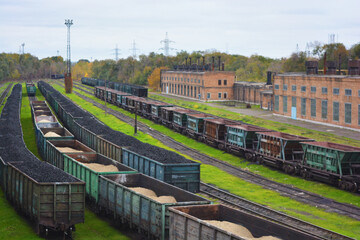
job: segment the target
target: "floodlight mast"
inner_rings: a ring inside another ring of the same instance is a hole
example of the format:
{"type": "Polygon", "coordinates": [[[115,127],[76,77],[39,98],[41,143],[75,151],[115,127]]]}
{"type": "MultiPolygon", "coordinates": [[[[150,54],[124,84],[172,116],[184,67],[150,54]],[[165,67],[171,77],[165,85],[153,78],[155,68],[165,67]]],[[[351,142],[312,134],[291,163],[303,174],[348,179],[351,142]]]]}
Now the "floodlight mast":
{"type": "Polygon", "coordinates": [[[65,20],[65,24],[67,27],[67,72],[65,75],[65,89],[66,93],[71,93],[72,91],[72,86],[71,69],[71,61],[70,42],[70,28],[72,24],[73,26],[73,20],[67,19],[65,20]]]}

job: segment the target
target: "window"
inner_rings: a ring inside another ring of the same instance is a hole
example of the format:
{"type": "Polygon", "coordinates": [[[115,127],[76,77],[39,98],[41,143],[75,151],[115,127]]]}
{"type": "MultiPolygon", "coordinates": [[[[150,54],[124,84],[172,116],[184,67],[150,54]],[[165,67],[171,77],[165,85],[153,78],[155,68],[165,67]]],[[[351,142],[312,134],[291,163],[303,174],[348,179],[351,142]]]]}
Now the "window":
{"type": "Polygon", "coordinates": [[[301,114],[302,116],[306,116],[306,98],[301,98],[301,114]]]}
{"type": "Polygon", "coordinates": [[[189,78],[188,77],[187,82],[189,82],[189,78]]]}
{"type": "Polygon", "coordinates": [[[224,80],[223,83],[225,85],[227,85],[227,80],[224,80]]]}
{"type": "Polygon", "coordinates": [[[292,107],[296,107],[296,97],[292,97],[292,107]]]}
{"type": "Polygon", "coordinates": [[[327,87],[322,87],[322,94],[327,94],[327,87]]]}
{"type": "Polygon", "coordinates": [[[345,96],[351,96],[352,94],[352,90],[350,89],[345,89],[345,96]]]}
{"type": "Polygon", "coordinates": [[[198,83],[200,83],[200,79],[198,79],[198,83]]]}
{"type": "Polygon", "coordinates": [[[327,119],[327,106],[328,108],[327,104],[327,100],[322,100],[321,104],[322,108],[321,109],[321,114],[323,115],[321,115],[323,119],[327,119]]]}
{"type": "Polygon", "coordinates": [[[222,93],[220,91],[218,94],[218,98],[221,99],[222,93]]]}
{"type": "Polygon", "coordinates": [[[292,91],[296,91],[296,85],[292,85],[292,91]]]}
{"type": "Polygon", "coordinates": [[[287,84],[284,84],[283,86],[283,90],[286,91],[288,90],[288,88],[287,84]]]}
{"type": "Polygon", "coordinates": [[[333,88],[333,95],[339,95],[339,88],[333,88]]]}
{"type": "Polygon", "coordinates": [[[227,93],[224,93],[223,98],[226,99],[227,99],[227,93]]]}
{"type": "Polygon", "coordinates": [[[333,102],[333,121],[339,121],[339,102],[333,102]]]}
{"type": "Polygon", "coordinates": [[[211,94],[209,93],[207,93],[207,99],[210,99],[211,98],[211,94]]]}
{"type": "Polygon", "coordinates": [[[316,87],[315,86],[311,86],[311,91],[312,93],[316,93],[316,87]]]}
{"type": "Polygon", "coordinates": [[[287,96],[283,96],[283,112],[285,113],[289,112],[287,110],[287,105],[288,97],[287,96]]]}
{"type": "Polygon", "coordinates": [[[275,84],[274,88],[276,89],[274,90],[279,90],[279,85],[277,84],[275,84]]]}
{"type": "Polygon", "coordinates": [[[311,117],[316,117],[316,99],[311,99],[311,117]]]}
{"type": "Polygon", "coordinates": [[[218,85],[221,85],[221,80],[218,80],[218,85]]]}
{"type": "Polygon", "coordinates": [[[306,92],[306,86],[301,86],[301,92],[306,92]]]}
{"type": "Polygon", "coordinates": [[[274,109],[275,111],[279,111],[279,95],[275,95],[275,104],[274,109]]]}
{"type": "Polygon", "coordinates": [[[351,103],[345,103],[345,123],[351,124],[351,103]]]}

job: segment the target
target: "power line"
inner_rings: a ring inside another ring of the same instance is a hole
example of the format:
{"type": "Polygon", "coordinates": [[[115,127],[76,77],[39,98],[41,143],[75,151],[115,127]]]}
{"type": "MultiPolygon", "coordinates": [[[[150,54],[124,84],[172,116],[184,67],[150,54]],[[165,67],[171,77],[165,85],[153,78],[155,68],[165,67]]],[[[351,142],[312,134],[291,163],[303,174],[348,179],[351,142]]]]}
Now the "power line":
{"type": "Polygon", "coordinates": [[[120,50],[119,52],[120,49],[119,49],[117,44],[116,43],[116,48],[112,50],[116,51],[115,52],[114,55],[115,53],[115,61],[117,62],[119,59],[120,50]]]}
{"type": "Polygon", "coordinates": [[[133,41],[132,48],[130,49],[132,52],[132,56],[135,60],[137,56],[136,51],[140,49],[138,49],[136,48],[136,44],[134,39],[133,41]]]}
{"type": "Polygon", "coordinates": [[[175,50],[175,48],[171,48],[170,45],[171,43],[175,43],[175,42],[169,39],[168,36],[168,32],[166,32],[166,36],[165,39],[160,41],[161,44],[164,44],[164,47],[162,48],[160,48],[160,50],[164,50],[164,54],[165,56],[169,56],[170,49],[171,50],[175,50]]]}

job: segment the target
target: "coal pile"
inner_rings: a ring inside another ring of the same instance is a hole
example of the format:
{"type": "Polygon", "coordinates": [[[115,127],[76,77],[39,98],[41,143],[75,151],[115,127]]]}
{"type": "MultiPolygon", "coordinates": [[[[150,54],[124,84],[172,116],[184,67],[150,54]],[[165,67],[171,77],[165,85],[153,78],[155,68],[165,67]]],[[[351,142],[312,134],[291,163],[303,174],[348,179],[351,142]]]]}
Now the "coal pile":
{"type": "Polygon", "coordinates": [[[100,136],[105,139],[121,147],[127,147],[131,151],[156,161],[163,163],[193,163],[193,162],[174,152],[145,143],[140,141],[135,138],[120,132],[114,130],[107,126],[103,124],[92,115],[78,107],[48,84],[44,82],[38,82],[45,87],[47,91],[51,92],[51,95],[59,101],[65,110],[73,116],[79,116],[84,117],[74,120],[79,124],[95,134],[100,136]]]}
{"type": "Polygon", "coordinates": [[[13,165],[33,179],[39,182],[78,182],[78,180],[70,175],[55,167],[38,159],[27,149],[22,137],[22,130],[20,122],[20,107],[22,87],[20,84],[14,86],[13,90],[6,103],[1,114],[0,121],[0,156],[6,163],[11,162],[13,165]]]}

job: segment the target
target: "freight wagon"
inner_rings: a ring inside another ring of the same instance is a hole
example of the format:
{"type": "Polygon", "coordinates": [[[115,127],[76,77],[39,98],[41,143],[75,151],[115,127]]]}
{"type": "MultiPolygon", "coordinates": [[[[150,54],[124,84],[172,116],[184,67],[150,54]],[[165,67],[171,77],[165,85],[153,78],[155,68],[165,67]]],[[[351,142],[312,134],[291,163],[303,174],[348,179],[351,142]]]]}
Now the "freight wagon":
{"type": "Polygon", "coordinates": [[[36,94],[36,87],[33,82],[26,82],[26,87],[28,96],[35,96],[36,94]]]}
{"type": "Polygon", "coordinates": [[[188,115],[197,113],[195,111],[188,109],[184,109],[178,108],[180,109],[173,110],[173,122],[172,126],[175,131],[184,134],[186,134],[187,125],[188,121],[188,115]]]}
{"type": "Polygon", "coordinates": [[[234,240],[257,239],[268,239],[315,240],[320,240],[321,238],[316,237],[308,233],[302,232],[287,226],[276,223],[251,214],[222,205],[200,205],[198,206],[182,206],[169,208],[170,218],[170,239],[185,240],[211,239],[216,240],[221,240],[225,239],[234,240]]]}
{"type": "Polygon", "coordinates": [[[187,135],[197,140],[201,140],[203,139],[204,123],[204,119],[210,119],[214,118],[213,116],[206,114],[202,113],[199,113],[195,114],[188,114],[187,117],[187,122],[186,135],[187,135]]]}
{"type": "Polygon", "coordinates": [[[285,133],[279,132],[256,132],[258,139],[258,143],[256,151],[256,156],[258,161],[262,163],[277,167],[278,168],[283,168],[286,173],[294,173],[299,170],[296,167],[302,159],[304,153],[302,148],[300,142],[312,142],[315,140],[304,137],[293,135],[285,133]]]}
{"type": "Polygon", "coordinates": [[[110,175],[100,176],[100,189],[99,204],[109,215],[114,217],[117,221],[126,222],[144,232],[148,235],[162,240],[169,239],[169,224],[170,224],[168,208],[172,206],[210,204],[208,200],[186,191],[148,176],[141,174],[118,174],[110,175]],[[133,188],[144,188],[146,192],[152,191],[156,194],[146,194],[138,192],[133,188]],[[169,196],[175,198],[174,202],[169,196]],[[168,197],[156,198],[161,196],[166,196],[168,197]]]}
{"type": "Polygon", "coordinates": [[[329,142],[301,142],[304,153],[304,157],[301,163],[303,167],[300,174],[305,178],[315,179],[337,185],[339,185],[340,189],[356,192],[360,185],[360,175],[360,148],[329,142]]]}
{"type": "Polygon", "coordinates": [[[216,147],[224,151],[226,143],[225,145],[226,126],[236,125],[240,124],[238,122],[221,118],[217,118],[213,119],[204,119],[204,127],[202,139],[198,140],[202,140],[209,145],[216,147]]]}

